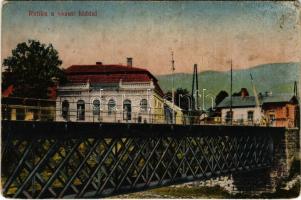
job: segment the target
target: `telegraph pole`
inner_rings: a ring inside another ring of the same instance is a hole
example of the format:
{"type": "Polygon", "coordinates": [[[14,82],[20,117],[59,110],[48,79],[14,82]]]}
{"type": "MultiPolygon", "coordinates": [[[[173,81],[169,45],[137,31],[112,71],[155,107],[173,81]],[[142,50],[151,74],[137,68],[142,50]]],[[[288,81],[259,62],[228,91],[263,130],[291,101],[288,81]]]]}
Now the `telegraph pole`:
{"type": "Polygon", "coordinates": [[[233,120],[232,105],[232,57],[231,59],[231,69],[230,84],[230,114],[231,118],[230,123],[232,125],[233,120]]]}
{"type": "Polygon", "coordinates": [[[174,123],[176,122],[175,118],[174,105],[174,92],[175,94],[174,89],[174,73],[175,69],[174,64],[175,63],[174,59],[173,50],[171,53],[172,59],[171,63],[172,65],[172,69],[171,67],[172,73],[172,122],[174,123]]]}
{"type": "Polygon", "coordinates": [[[298,92],[297,81],[294,81],[294,97],[295,95],[298,99],[298,92]]]}
{"type": "Polygon", "coordinates": [[[193,110],[198,110],[199,108],[199,103],[198,105],[199,99],[198,100],[199,96],[198,81],[198,77],[197,64],[194,64],[193,78],[192,83],[192,98],[193,110]]]}

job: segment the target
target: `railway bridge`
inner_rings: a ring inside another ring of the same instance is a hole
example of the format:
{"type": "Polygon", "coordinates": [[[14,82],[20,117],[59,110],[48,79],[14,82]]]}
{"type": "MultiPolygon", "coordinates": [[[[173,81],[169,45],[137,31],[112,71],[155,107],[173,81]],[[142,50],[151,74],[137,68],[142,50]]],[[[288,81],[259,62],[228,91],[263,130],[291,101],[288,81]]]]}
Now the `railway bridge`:
{"type": "Polygon", "coordinates": [[[138,191],[196,180],[204,180],[216,177],[232,174],[237,178],[237,183],[247,184],[247,174],[260,172],[264,172],[265,177],[257,177],[266,181],[265,186],[272,188],[278,184],[282,177],[287,176],[297,147],[298,130],[272,127],[208,125],[145,124],[115,123],[27,121],[18,121],[2,120],[2,150],[1,154],[2,172],[2,192],[5,197],[16,198],[94,198],[138,191]]]}

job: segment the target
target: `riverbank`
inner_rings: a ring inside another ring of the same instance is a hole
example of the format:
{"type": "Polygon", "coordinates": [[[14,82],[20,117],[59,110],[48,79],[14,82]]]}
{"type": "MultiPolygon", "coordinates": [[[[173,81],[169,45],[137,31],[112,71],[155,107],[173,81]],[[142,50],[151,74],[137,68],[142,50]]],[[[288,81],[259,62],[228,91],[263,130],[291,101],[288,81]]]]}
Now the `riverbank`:
{"type": "Polygon", "coordinates": [[[223,199],[252,198],[295,198],[299,196],[300,192],[300,178],[294,185],[291,189],[287,190],[280,188],[276,192],[272,193],[264,193],[257,195],[252,196],[240,194],[232,195],[230,194],[222,188],[218,186],[210,187],[176,187],[178,188],[172,187],[165,187],[146,191],[127,194],[110,197],[111,198],[123,198],[121,199],[128,198],[140,199],[157,198],[165,198],[172,199],[179,198],[183,198],[214,199],[223,199]]]}
{"type": "Polygon", "coordinates": [[[231,194],[226,190],[218,185],[209,187],[205,186],[200,186],[194,183],[188,183],[177,185],[148,190],[146,191],[120,195],[109,197],[112,198],[133,198],[137,199],[156,198],[167,198],[171,199],[180,198],[187,198],[210,199],[236,199],[240,198],[244,199],[257,198],[269,198],[267,199],[276,198],[297,198],[300,194],[300,185],[301,181],[300,170],[300,160],[296,160],[293,164],[290,171],[290,175],[277,187],[275,192],[269,193],[268,192],[264,193],[252,194],[253,195],[239,193],[235,194],[231,194]]]}

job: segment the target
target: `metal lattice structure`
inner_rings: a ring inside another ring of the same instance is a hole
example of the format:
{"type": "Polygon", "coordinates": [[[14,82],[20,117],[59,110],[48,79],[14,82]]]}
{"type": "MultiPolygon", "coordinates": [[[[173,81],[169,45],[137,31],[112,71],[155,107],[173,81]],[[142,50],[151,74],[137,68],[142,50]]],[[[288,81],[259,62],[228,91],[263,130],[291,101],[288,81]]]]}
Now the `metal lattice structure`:
{"type": "Polygon", "coordinates": [[[208,178],[232,173],[270,167],[272,162],[273,142],[270,132],[274,130],[261,127],[252,127],[254,134],[249,134],[241,127],[152,125],[148,124],[142,125],[113,124],[61,123],[14,122],[2,121],[2,191],[5,197],[22,198],[83,198],[100,197],[174,184],[188,181],[208,178]]]}

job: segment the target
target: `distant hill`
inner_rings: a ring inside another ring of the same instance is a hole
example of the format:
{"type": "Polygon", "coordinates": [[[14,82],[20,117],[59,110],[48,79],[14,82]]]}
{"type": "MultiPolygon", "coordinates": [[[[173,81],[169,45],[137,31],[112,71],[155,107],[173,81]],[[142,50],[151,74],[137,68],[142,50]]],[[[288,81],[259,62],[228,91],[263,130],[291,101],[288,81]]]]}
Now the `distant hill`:
{"type": "MultiPolygon", "coordinates": [[[[248,89],[250,95],[253,95],[251,84],[250,73],[252,74],[257,91],[258,92],[272,91],[273,94],[282,94],[287,93],[292,94],[293,92],[294,81],[298,81],[300,78],[301,67],[301,63],[274,63],[272,64],[266,64],[260,65],[246,69],[242,70],[237,70],[233,71],[233,93],[239,91],[243,87],[248,89]]],[[[211,93],[214,97],[219,91],[224,90],[229,93],[230,89],[230,71],[225,72],[211,71],[206,71],[198,74],[199,88],[200,92],[204,88],[206,88],[206,94],[211,93]]],[[[174,78],[175,88],[185,88],[191,91],[192,83],[192,74],[178,73],[174,74],[174,78]]],[[[165,92],[171,89],[172,82],[171,75],[159,75],[155,77],[157,77],[160,85],[165,92]]],[[[206,105],[210,103],[210,99],[206,99],[206,105]]]]}

